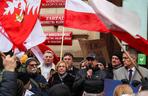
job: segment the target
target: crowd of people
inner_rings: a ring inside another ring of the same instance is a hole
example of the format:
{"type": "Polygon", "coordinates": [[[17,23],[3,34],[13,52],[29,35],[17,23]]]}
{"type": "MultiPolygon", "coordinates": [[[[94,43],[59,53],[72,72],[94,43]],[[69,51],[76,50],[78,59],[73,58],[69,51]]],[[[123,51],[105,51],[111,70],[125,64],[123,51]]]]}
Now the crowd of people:
{"type": "Polygon", "coordinates": [[[44,63],[40,64],[36,57],[32,56],[25,55],[20,58],[13,56],[7,55],[6,57],[2,52],[0,55],[0,96],[105,96],[104,87],[104,83],[105,79],[120,80],[122,83],[116,87],[114,91],[112,96],[146,96],[148,87],[148,69],[142,67],[137,64],[137,53],[134,49],[130,49],[126,51],[128,52],[115,51],[112,55],[110,64],[107,64],[105,58],[102,56],[96,56],[96,54],[95,53],[91,53],[80,63],[80,67],[76,68],[74,65],[74,57],[71,52],[66,52],[63,56],[62,60],[60,61],[56,64],[54,64],[54,53],[48,50],[43,54],[44,63]],[[139,93],[135,94],[129,84],[133,84],[135,86],[140,86],[139,89],[139,93]],[[129,95],[124,95],[127,94],[129,95]]]}

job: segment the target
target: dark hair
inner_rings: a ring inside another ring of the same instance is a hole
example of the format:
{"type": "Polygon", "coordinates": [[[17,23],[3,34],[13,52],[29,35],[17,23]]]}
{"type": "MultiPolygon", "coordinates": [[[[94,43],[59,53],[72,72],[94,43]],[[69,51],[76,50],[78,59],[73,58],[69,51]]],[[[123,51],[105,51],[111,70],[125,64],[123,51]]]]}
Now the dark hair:
{"type": "Polygon", "coordinates": [[[137,56],[137,51],[135,49],[131,48],[130,48],[126,51],[130,53],[129,54],[132,58],[134,56],[137,60],[138,54],[137,56]]]}
{"type": "Polygon", "coordinates": [[[112,55],[113,56],[117,56],[119,59],[121,63],[123,63],[122,60],[122,54],[124,53],[119,50],[115,50],[112,55]]]}
{"type": "Polygon", "coordinates": [[[74,57],[72,53],[68,52],[66,52],[63,57],[64,58],[66,56],[71,56],[73,60],[74,57]]]}

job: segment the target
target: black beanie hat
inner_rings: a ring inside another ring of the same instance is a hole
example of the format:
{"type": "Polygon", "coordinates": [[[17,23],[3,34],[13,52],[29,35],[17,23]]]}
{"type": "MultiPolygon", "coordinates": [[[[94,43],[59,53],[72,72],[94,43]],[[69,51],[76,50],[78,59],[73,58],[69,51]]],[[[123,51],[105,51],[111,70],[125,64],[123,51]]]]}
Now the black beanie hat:
{"type": "Polygon", "coordinates": [[[99,57],[98,59],[98,63],[102,63],[105,67],[106,65],[106,61],[104,57],[99,57]]]}
{"type": "Polygon", "coordinates": [[[123,54],[120,50],[116,50],[112,55],[113,56],[117,56],[122,63],[122,54],[123,54]]]}

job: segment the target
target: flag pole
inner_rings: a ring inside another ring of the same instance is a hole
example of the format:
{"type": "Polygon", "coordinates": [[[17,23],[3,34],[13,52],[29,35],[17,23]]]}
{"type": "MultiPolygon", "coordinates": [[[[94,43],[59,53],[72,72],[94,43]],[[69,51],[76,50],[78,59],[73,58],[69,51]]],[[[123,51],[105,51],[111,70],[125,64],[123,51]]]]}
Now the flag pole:
{"type": "Polygon", "coordinates": [[[63,48],[64,36],[64,28],[63,26],[62,33],[62,40],[61,45],[60,58],[60,62],[62,59],[63,52],[63,48]]]}
{"type": "Polygon", "coordinates": [[[144,77],[140,71],[137,66],[134,62],[129,54],[123,47],[123,46],[120,41],[116,36],[114,36],[118,43],[125,53],[129,58],[129,59],[132,63],[141,77],[143,80],[144,77]]]}

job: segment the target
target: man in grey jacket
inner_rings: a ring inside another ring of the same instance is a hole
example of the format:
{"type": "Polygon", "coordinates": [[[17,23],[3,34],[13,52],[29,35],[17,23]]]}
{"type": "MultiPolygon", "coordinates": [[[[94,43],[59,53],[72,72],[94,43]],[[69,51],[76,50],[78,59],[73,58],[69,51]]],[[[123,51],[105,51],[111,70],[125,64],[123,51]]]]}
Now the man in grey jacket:
{"type": "MultiPolygon", "coordinates": [[[[141,82],[142,77],[141,76],[138,72],[133,64],[129,58],[126,53],[123,53],[123,62],[124,66],[114,71],[114,80],[121,80],[126,79],[130,81],[130,82],[134,80],[140,81],[141,82]]],[[[129,49],[127,52],[130,56],[134,63],[137,64],[137,52],[133,49],[129,49]]],[[[148,69],[145,68],[140,66],[136,65],[140,72],[142,73],[143,77],[144,77],[148,78],[148,69]]]]}
{"type": "Polygon", "coordinates": [[[2,56],[1,54],[1,59],[2,57],[3,59],[3,62],[4,70],[2,74],[2,81],[0,83],[0,96],[16,96],[16,95],[17,85],[16,87],[17,83],[17,76],[15,72],[16,64],[16,59],[13,55],[12,57],[9,55],[5,57],[3,57],[2,56]]]}

